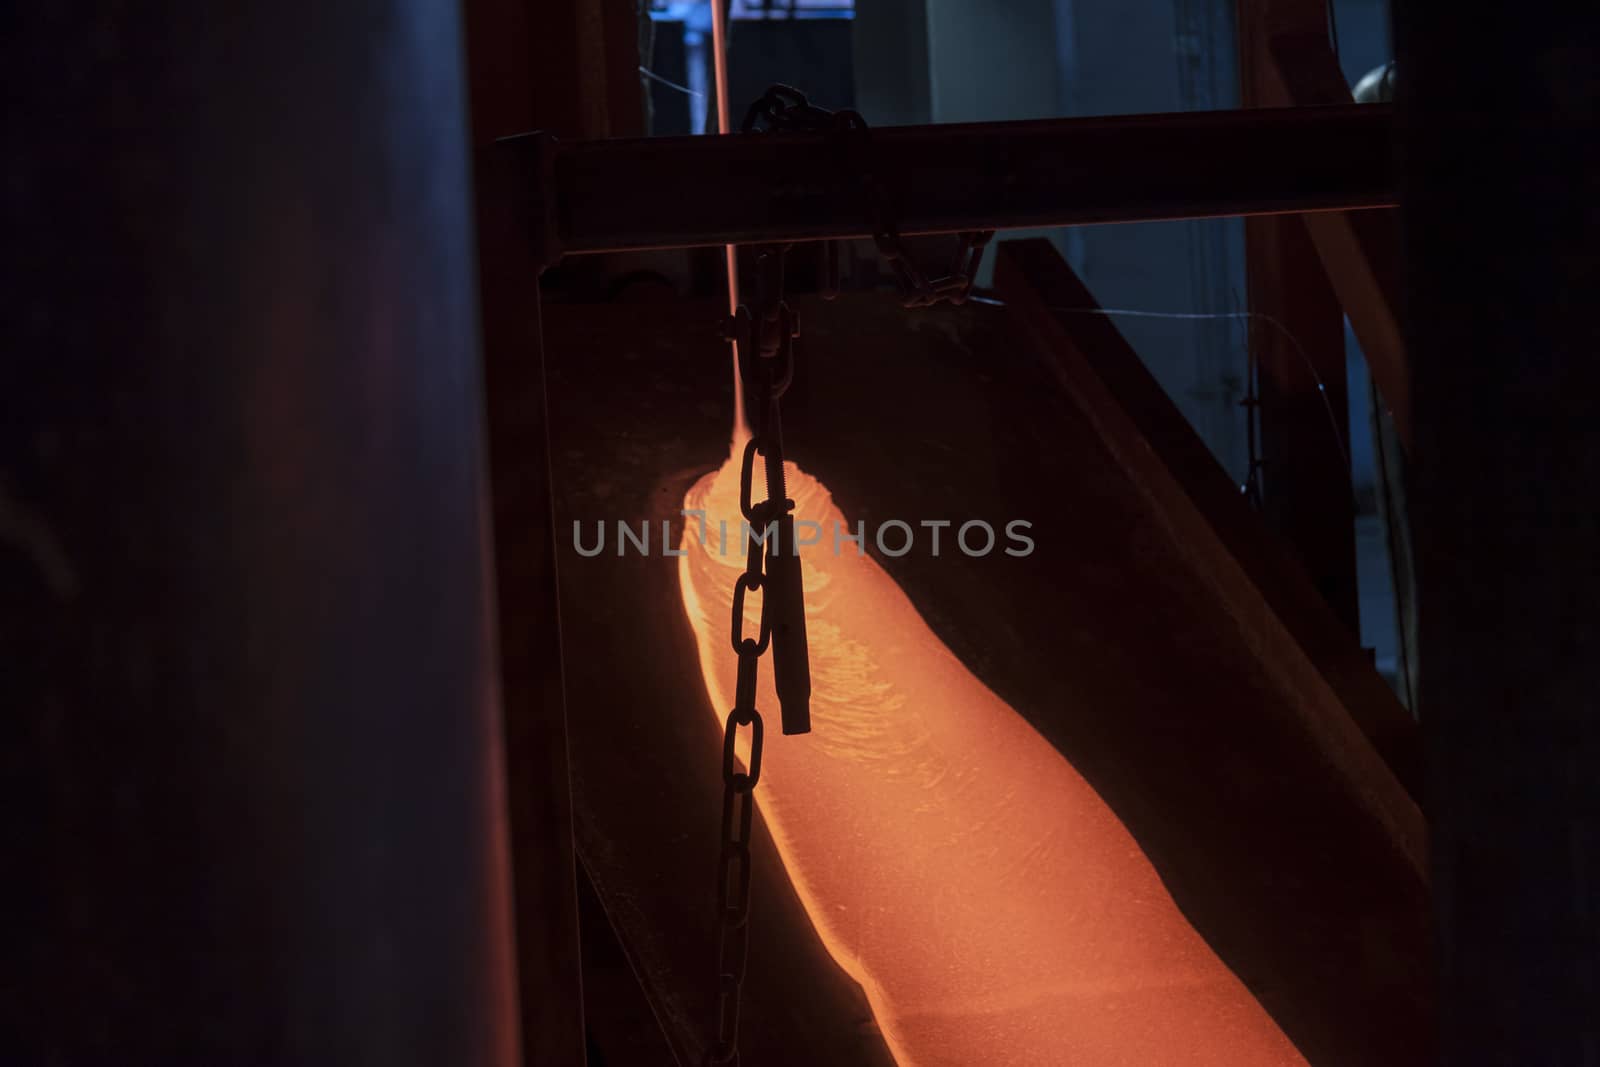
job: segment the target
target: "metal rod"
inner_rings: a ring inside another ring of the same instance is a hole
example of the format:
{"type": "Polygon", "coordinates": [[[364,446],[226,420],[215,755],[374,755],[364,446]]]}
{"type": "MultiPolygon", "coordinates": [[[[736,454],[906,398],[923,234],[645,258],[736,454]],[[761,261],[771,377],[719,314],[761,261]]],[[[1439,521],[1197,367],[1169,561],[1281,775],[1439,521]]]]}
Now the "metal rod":
{"type": "MultiPolygon", "coordinates": [[[[711,0],[710,5],[710,51],[717,89],[717,133],[733,133],[733,124],[728,116],[728,7],[725,0],[711,0]]],[[[728,315],[739,308],[739,254],[734,245],[726,245],[723,249],[723,260],[728,268],[728,315]]]]}
{"type": "MultiPolygon", "coordinates": [[[[713,60],[718,134],[726,134],[733,132],[731,128],[727,60],[727,0],[712,0],[713,26],[713,60]]],[[[736,246],[730,243],[725,246],[725,264],[727,275],[728,302],[730,315],[736,311],[739,301],[736,246]]]]}
{"type": "MultiPolygon", "coordinates": [[[[713,61],[718,134],[729,134],[731,130],[727,60],[727,0],[711,0],[713,19],[713,61]]],[[[728,243],[723,248],[729,316],[735,316],[740,300],[737,249],[736,244],[728,243]]],[[[728,340],[731,347],[735,410],[734,417],[734,430],[736,435],[745,431],[747,417],[743,402],[743,391],[739,373],[738,342],[736,335],[730,333],[728,340]]]]}
{"type": "Polygon", "coordinates": [[[534,191],[555,232],[541,235],[553,255],[872,236],[875,226],[865,180],[875,182],[895,209],[900,232],[910,234],[1385,207],[1395,203],[1389,107],[1353,106],[884,128],[871,131],[864,151],[826,134],[755,135],[550,142],[550,181],[534,191]]]}

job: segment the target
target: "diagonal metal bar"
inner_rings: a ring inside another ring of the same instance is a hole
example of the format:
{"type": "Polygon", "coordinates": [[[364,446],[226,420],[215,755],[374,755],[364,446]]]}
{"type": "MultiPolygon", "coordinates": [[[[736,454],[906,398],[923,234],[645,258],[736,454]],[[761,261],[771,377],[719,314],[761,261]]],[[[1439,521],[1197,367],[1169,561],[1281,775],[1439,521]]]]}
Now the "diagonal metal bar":
{"type": "Polygon", "coordinates": [[[1273,650],[1272,660],[1292,681],[1299,698],[1292,705],[1352,781],[1413,866],[1421,871],[1423,828],[1412,796],[1420,790],[1417,727],[1315,591],[1305,573],[1271,536],[1110,320],[1094,314],[1099,305],[1048,240],[1003,241],[997,255],[997,286],[1030,340],[1045,353],[1047,363],[1119,461],[1149,497],[1165,523],[1194,556],[1258,647],[1273,650]]]}
{"type": "MultiPolygon", "coordinates": [[[[1202,442],[1071,268],[1047,240],[1004,241],[997,251],[996,280],[1021,341],[1050,372],[1178,550],[1177,562],[1204,576],[1225,629],[1242,638],[1271,676],[1276,698],[1253,706],[1269,711],[1251,720],[1250,686],[1239,685],[1237,702],[1204,705],[1212,735],[1224,737],[1241,762],[1223,792],[1257,798],[1245,816],[1203,812],[1215,790],[1203,789],[1181,817],[1168,808],[1140,837],[1193,922],[1257,995],[1311,1063],[1428,1063],[1432,1041],[1425,824],[1413,794],[1421,788],[1417,729],[1304,574],[1242,498],[1202,442]],[[1194,818],[1183,831],[1210,864],[1241,843],[1243,851],[1222,864],[1226,880],[1214,884],[1195,877],[1193,862],[1169,837],[1176,818],[1194,818]],[[1316,959],[1341,982],[1309,979],[1303,960],[1316,959]],[[1273,735],[1295,738],[1276,751],[1263,747],[1273,735]]],[[[1208,737],[1198,736],[1169,778],[1206,774],[1208,737]]]]}

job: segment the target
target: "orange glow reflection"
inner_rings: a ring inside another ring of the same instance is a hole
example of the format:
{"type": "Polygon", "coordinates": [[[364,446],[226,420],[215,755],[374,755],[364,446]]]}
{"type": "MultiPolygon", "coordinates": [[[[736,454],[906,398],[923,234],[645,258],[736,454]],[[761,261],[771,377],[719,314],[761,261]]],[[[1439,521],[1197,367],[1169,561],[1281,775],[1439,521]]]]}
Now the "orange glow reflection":
{"type": "MultiPolygon", "coordinates": [[[[979,682],[938,640],[888,574],[846,542],[835,556],[830,533],[843,519],[823,486],[790,463],[787,477],[798,517],[823,523],[824,543],[803,548],[811,657],[813,733],[795,738],[779,735],[770,657],[763,659],[758,704],[769,724],[757,801],[799,895],[832,956],[864,988],[877,1021],[900,1065],[1256,1066],[1304,1063],[1301,1057],[1248,991],[1184,920],[1136,842],[1084,779],[1026,721],[979,682]]],[[[720,745],[721,719],[731,705],[735,660],[727,639],[732,586],[744,560],[737,503],[738,462],[732,459],[691,487],[684,507],[707,512],[703,544],[692,521],[678,566],[685,608],[696,633],[709,699],[708,748],[720,745]],[[728,520],[729,552],[719,550],[719,520],[728,520]]],[[[746,633],[755,633],[759,598],[751,597],[746,633]]],[[[752,967],[782,967],[783,960],[752,960],[752,967]]]]}

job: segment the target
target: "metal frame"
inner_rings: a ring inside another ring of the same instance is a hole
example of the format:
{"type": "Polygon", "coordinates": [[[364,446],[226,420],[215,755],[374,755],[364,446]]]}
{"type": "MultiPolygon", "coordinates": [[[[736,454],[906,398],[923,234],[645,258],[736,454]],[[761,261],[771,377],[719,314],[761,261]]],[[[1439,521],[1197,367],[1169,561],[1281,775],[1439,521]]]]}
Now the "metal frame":
{"type": "Polygon", "coordinates": [[[541,311],[529,245],[519,236],[527,227],[527,202],[516,193],[536,163],[531,139],[503,141],[477,154],[480,303],[484,394],[487,424],[486,463],[491,490],[488,517],[494,550],[493,596],[498,634],[498,661],[506,764],[506,829],[511,845],[511,882],[517,917],[515,939],[521,1025],[526,1063],[578,1063],[584,1055],[581,949],[577,921],[578,897],[559,608],[541,311]]]}
{"type": "MultiPolygon", "coordinates": [[[[901,235],[1191,218],[1349,212],[1392,207],[1397,199],[1389,106],[1349,105],[878,129],[850,136],[833,133],[572,141],[539,133],[499,147],[503,162],[493,182],[480,175],[481,217],[500,233],[485,244],[485,342],[498,567],[512,789],[538,794],[541,811],[513,812],[524,1030],[538,1033],[550,1006],[581,1000],[569,884],[572,811],[535,787],[543,775],[565,783],[566,736],[558,662],[543,654],[559,647],[548,501],[549,450],[542,412],[544,391],[536,275],[566,257],[625,251],[873,237],[880,224],[874,204],[889,203],[901,235]],[[549,937],[556,967],[529,967],[549,937]],[[529,912],[552,907],[558,913],[542,925],[529,912]],[[527,657],[525,639],[541,652],[542,669],[527,657]],[[534,876],[541,863],[554,860],[549,879],[534,876]]],[[[564,1061],[582,1029],[567,1022],[549,1051],[564,1061]]]]}
{"type": "Polygon", "coordinates": [[[867,183],[883,194],[903,235],[1153,220],[1351,210],[1394,206],[1396,200],[1389,108],[1383,104],[874,129],[854,138],[833,134],[748,135],[562,142],[543,136],[541,176],[533,183],[536,255],[548,267],[565,256],[618,251],[869,237],[876,231],[867,183]]]}

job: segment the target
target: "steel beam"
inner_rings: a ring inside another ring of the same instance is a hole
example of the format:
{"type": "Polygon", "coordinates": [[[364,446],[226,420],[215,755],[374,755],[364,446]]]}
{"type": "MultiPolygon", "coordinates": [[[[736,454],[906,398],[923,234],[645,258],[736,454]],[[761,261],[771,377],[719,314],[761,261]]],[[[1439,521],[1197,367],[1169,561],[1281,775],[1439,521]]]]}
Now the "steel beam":
{"type": "MultiPolygon", "coordinates": [[[[1389,555],[1396,598],[1396,624],[1399,635],[1398,668],[1408,705],[1415,709],[1415,682],[1418,672],[1413,542],[1406,499],[1407,461],[1411,453],[1411,367],[1402,330],[1403,316],[1399,213],[1396,209],[1354,213],[1330,212],[1304,216],[1303,223],[1321,259],[1323,270],[1355,333],[1372,380],[1373,432],[1378,451],[1379,511],[1389,537],[1389,555]]],[[[1326,32],[1285,32],[1269,42],[1274,73],[1289,101],[1301,107],[1351,103],[1352,95],[1326,32]]]]}
{"type": "MultiPolygon", "coordinates": [[[[1359,607],[1349,449],[1344,317],[1339,298],[1322,265],[1307,218],[1248,219],[1245,230],[1248,300],[1251,313],[1250,346],[1259,373],[1262,509],[1272,526],[1293,549],[1351,635],[1359,635],[1359,607]]],[[[1270,46],[1285,34],[1326,31],[1327,0],[1237,0],[1241,100],[1249,107],[1277,108],[1291,103],[1270,46]]]]}
{"type": "MultiPolygon", "coordinates": [[[[1373,211],[1356,214],[1333,212],[1307,216],[1304,223],[1322,261],[1323,268],[1344,309],[1403,446],[1410,450],[1410,368],[1401,329],[1402,315],[1398,212],[1373,211]]],[[[1352,103],[1352,95],[1325,33],[1283,35],[1270,41],[1270,57],[1289,103],[1304,107],[1352,103]]]]}
{"type": "Polygon", "coordinates": [[[480,150],[476,162],[482,338],[496,610],[500,637],[499,674],[504,715],[519,988],[525,1064],[575,1065],[584,1063],[584,1022],[572,805],[552,505],[544,349],[536,266],[530,261],[522,187],[531,144],[513,139],[480,150]]]}
{"type": "Polygon", "coordinates": [[[569,255],[619,250],[870,237],[877,226],[862,177],[871,175],[903,234],[1373,208],[1395,203],[1388,107],[1352,106],[1330,108],[1232,111],[875,129],[861,142],[820,134],[632,139],[563,143],[546,138],[544,179],[533,184],[545,262],[569,255]]]}
{"type": "Polygon", "coordinates": [[[622,64],[586,63],[585,50],[607,48],[597,29],[585,45],[583,28],[601,17],[593,0],[538,5],[534,0],[469,0],[463,6],[476,172],[477,252],[488,462],[492,492],[488,513],[494,547],[494,604],[499,630],[499,677],[504,714],[512,877],[524,1065],[574,1067],[586,1061],[586,1032],[578,890],[553,522],[545,366],[539,281],[526,189],[538,173],[538,139],[508,137],[546,120],[559,129],[606,130],[621,117],[608,98],[608,85],[636,78],[637,56],[622,64]]]}

